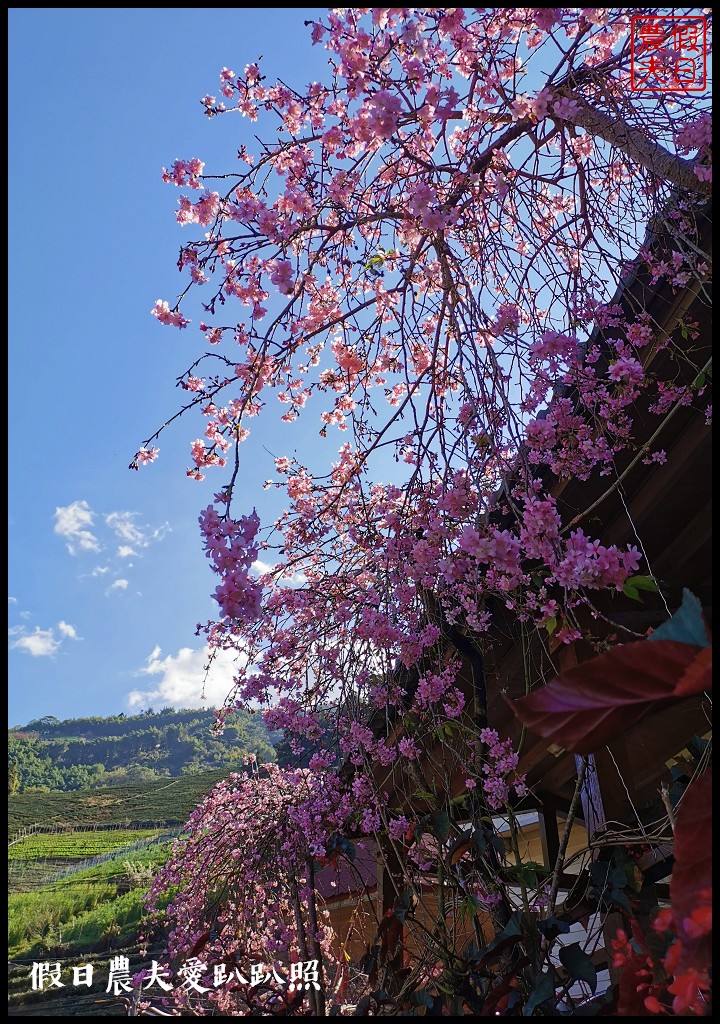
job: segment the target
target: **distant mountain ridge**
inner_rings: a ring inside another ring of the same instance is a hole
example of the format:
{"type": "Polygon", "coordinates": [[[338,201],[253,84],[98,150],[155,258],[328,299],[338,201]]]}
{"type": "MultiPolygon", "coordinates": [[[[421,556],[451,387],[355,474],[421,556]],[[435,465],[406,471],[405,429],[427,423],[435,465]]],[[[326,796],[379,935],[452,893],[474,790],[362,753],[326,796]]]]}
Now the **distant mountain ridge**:
{"type": "Polygon", "coordinates": [[[273,739],[279,742],[280,736],[271,737],[260,716],[242,712],[234,715],[220,734],[212,732],[215,719],[212,710],[165,708],[157,712],[151,709],[138,715],[78,718],[61,721],[50,715],[8,730],[8,789],[10,794],[39,788],[64,791],[138,783],[161,777],[174,777],[219,769],[238,770],[251,753],[261,762],[277,761],[273,739]]]}

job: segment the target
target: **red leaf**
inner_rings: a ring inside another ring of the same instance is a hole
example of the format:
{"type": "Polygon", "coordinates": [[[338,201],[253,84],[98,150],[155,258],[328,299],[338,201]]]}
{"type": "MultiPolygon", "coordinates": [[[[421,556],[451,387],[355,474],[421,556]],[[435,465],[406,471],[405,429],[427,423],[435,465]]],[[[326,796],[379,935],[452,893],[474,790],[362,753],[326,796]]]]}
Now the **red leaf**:
{"type": "Polygon", "coordinates": [[[378,935],[381,941],[381,949],[383,962],[396,954],[398,944],[402,938],[402,923],[392,910],[388,910],[384,918],[380,923],[378,930],[378,935]]]}
{"type": "Polygon", "coordinates": [[[570,751],[587,754],[605,745],[636,723],[648,713],[708,688],[704,664],[698,670],[694,667],[700,648],[690,644],[659,640],[652,643],[645,640],[618,646],[563,673],[546,686],[523,698],[508,702],[518,718],[533,731],[570,751]]]}
{"type": "Polygon", "coordinates": [[[679,697],[701,692],[711,689],[712,647],[702,648],[684,672],[675,690],[675,695],[679,697]]]}
{"type": "Polygon", "coordinates": [[[644,1000],[649,994],[649,985],[652,980],[652,976],[648,970],[648,961],[646,955],[637,955],[628,959],[622,970],[619,982],[617,1016],[633,1016],[654,1015],[646,1008],[644,1000]]]}
{"type": "Polygon", "coordinates": [[[712,900],[712,780],[710,771],[706,771],[686,792],[680,805],[675,823],[675,860],[670,885],[670,896],[677,934],[684,947],[678,968],[682,971],[692,967],[702,972],[711,961],[711,934],[707,912],[712,900]]]}
{"type": "Polygon", "coordinates": [[[205,947],[210,939],[211,931],[205,931],[198,939],[190,951],[190,957],[196,957],[201,950],[205,947]]]}
{"type": "Polygon", "coordinates": [[[517,987],[518,983],[514,971],[503,974],[501,982],[492,988],[489,992],[484,1001],[481,1016],[488,1016],[497,1013],[497,1015],[503,1015],[503,1010],[506,1009],[510,996],[517,987]]]}

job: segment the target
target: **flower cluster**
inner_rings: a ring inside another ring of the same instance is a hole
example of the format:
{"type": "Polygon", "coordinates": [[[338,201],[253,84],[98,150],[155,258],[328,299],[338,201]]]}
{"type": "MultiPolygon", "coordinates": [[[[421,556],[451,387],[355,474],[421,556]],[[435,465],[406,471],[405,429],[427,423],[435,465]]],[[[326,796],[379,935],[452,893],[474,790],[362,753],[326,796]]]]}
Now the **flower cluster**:
{"type": "MultiPolygon", "coordinates": [[[[175,843],[171,858],[155,878],[149,896],[151,910],[170,927],[165,963],[171,965],[202,954],[204,972],[197,981],[208,990],[208,999],[225,1015],[243,1014],[261,1006],[261,993],[236,983],[213,988],[213,964],[233,962],[266,965],[269,974],[274,964],[303,960],[308,949],[321,964],[322,987],[330,994],[335,960],[328,917],[318,903],[309,878],[314,858],[323,856],[332,839],[344,825],[348,815],[347,800],[333,779],[305,771],[284,771],[270,763],[250,775],[232,775],[216,787],[190,817],[186,838],[175,843]],[[164,910],[168,892],[173,897],[164,910]]],[[[172,993],[181,1009],[190,992],[180,987],[172,993]]]]}
{"type": "Polygon", "coordinates": [[[485,745],[483,770],[483,786],[489,806],[494,810],[499,810],[508,803],[511,787],[517,796],[526,795],[525,775],[517,773],[518,755],[509,740],[501,741],[496,730],[486,728],[480,731],[479,738],[480,742],[485,745]]]}
{"type": "Polygon", "coordinates": [[[229,619],[252,622],[260,615],[262,587],[250,574],[251,566],[257,560],[258,550],[255,540],[260,524],[259,518],[255,512],[238,520],[220,516],[211,504],[200,514],[199,521],[204,540],[205,553],[222,581],[213,594],[224,616],[229,619]]]}

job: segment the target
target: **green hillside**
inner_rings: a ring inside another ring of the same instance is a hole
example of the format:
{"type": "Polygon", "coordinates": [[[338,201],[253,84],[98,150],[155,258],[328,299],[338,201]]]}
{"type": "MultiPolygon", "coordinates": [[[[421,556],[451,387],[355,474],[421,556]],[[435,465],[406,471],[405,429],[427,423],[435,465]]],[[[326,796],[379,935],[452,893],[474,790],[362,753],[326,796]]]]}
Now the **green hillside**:
{"type": "MultiPolygon", "coordinates": [[[[126,1016],[121,1000],[106,994],[102,983],[111,955],[126,955],[137,971],[156,952],[139,943],[145,904],[145,893],[155,871],[169,855],[170,832],[144,834],[109,831],[33,836],[16,844],[26,856],[22,878],[11,873],[8,912],[9,987],[8,1016],[126,1016]],[[32,968],[36,961],[54,962],[63,974],[62,988],[47,987],[39,991],[32,987],[32,968]],[[70,987],[73,966],[92,963],[101,976],[92,989],[70,987]],[[57,872],[57,860],[46,857],[48,850],[56,854],[65,851],[65,869],[57,872]],[[97,857],[100,846],[109,852],[97,857]]],[[[16,857],[8,866],[21,867],[16,857]]]]}
{"type": "Polygon", "coordinates": [[[74,792],[20,792],[9,800],[8,829],[11,836],[20,829],[34,824],[87,826],[108,824],[127,825],[134,822],[161,823],[184,823],[192,811],[215,784],[227,775],[227,770],[217,770],[175,778],[160,778],[140,784],[74,792]]]}
{"type": "Polygon", "coordinates": [[[132,784],[221,769],[227,770],[240,769],[248,754],[254,754],[261,762],[276,761],[276,753],[260,715],[236,714],[221,733],[213,732],[215,721],[212,710],[164,710],[131,716],[94,717],[61,721],[47,716],[9,730],[9,792],[13,794],[43,787],[52,790],[69,791],[132,784]]]}
{"type": "Polygon", "coordinates": [[[9,1016],[126,1016],[121,1000],[105,993],[102,982],[111,956],[122,953],[136,970],[153,956],[152,943],[139,941],[146,889],[152,876],[169,854],[170,843],[206,794],[232,771],[242,771],[249,754],[264,762],[277,760],[275,746],[286,754],[280,735],[269,735],[259,715],[235,715],[221,734],[213,733],[213,711],[167,709],[133,716],[122,715],[61,721],[49,716],[9,730],[8,888],[9,892],[8,936],[10,961],[9,1016]],[[30,970],[36,959],[61,964],[65,987],[33,991],[30,970]],[[90,989],[69,987],[73,967],[94,962],[101,980],[90,989]]]}
{"type": "Polygon", "coordinates": [[[152,943],[138,942],[144,910],[144,896],[151,877],[168,856],[172,837],[178,834],[194,808],[228,771],[218,769],[174,778],[158,778],[142,784],[71,792],[18,792],[9,800],[9,833],[12,840],[22,828],[30,833],[8,847],[8,943],[10,964],[8,1012],[10,1016],[127,1016],[120,1000],[104,993],[110,956],[127,955],[134,972],[158,954],[152,943]],[[45,960],[62,965],[64,987],[33,991],[31,984],[32,962],[45,960]],[[70,987],[73,965],[95,963],[96,981],[91,989],[70,987]],[[59,831],[31,831],[28,827],[35,824],[59,831]]]}

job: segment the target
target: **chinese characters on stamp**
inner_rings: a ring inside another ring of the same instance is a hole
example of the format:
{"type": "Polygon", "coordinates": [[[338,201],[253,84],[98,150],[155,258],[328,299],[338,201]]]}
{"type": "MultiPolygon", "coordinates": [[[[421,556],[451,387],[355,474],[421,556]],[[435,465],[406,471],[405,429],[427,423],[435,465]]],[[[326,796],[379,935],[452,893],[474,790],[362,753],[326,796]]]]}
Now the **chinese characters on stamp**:
{"type": "Polygon", "coordinates": [[[652,92],[663,91],[689,93],[705,91],[707,67],[707,25],[705,16],[656,15],[652,16],[634,15],[631,19],[631,85],[634,90],[652,92]]]}

